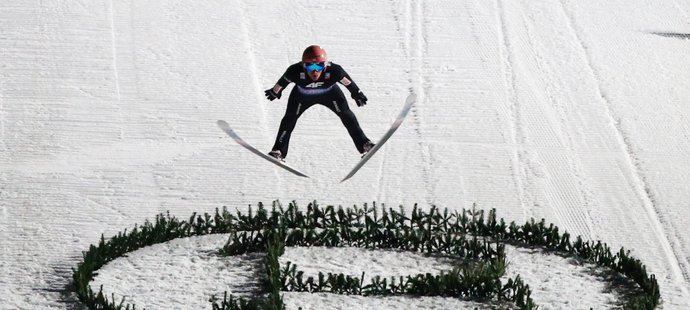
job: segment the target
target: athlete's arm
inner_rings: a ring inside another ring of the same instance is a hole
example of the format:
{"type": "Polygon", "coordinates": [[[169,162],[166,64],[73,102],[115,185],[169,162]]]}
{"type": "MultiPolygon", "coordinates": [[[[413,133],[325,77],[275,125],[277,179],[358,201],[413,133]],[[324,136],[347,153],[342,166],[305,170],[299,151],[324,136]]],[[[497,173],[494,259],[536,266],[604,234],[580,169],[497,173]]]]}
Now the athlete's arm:
{"type": "Polygon", "coordinates": [[[339,79],[338,82],[345,86],[349,90],[351,94],[352,99],[354,99],[357,105],[361,107],[367,103],[367,98],[359,88],[356,84],[342,67],[336,65],[335,68],[338,72],[339,79]]]}
{"type": "Polygon", "coordinates": [[[338,78],[338,82],[340,83],[344,86],[349,90],[351,94],[355,94],[360,92],[360,90],[356,83],[355,83],[349,75],[341,66],[337,65],[333,65],[334,68],[336,72],[335,73],[338,78]]]}
{"type": "Polygon", "coordinates": [[[276,99],[280,99],[282,95],[282,90],[292,82],[291,77],[294,72],[294,65],[289,67],[274,86],[274,87],[265,91],[265,94],[268,100],[272,101],[276,99]]]}

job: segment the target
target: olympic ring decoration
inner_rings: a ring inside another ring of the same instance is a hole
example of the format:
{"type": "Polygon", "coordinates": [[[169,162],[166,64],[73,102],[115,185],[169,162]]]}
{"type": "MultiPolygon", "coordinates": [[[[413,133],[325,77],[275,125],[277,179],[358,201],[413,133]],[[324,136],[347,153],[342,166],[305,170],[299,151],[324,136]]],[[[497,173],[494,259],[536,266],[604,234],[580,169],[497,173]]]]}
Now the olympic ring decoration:
{"type": "Polygon", "coordinates": [[[168,215],[158,215],[154,223],[148,221],[129,232],[125,231],[107,240],[102,236],[98,245],[92,245],[83,255],[84,259],[74,271],[73,278],[78,298],[90,309],[127,309],[131,307],[108,299],[102,289],[96,294],[89,285],[97,270],[114,259],[141,248],[179,238],[212,234],[229,234],[229,240],[220,251],[221,255],[238,255],[257,252],[265,253],[263,287],[267,297],[250,299],[238,298],[226,292],[222,298],[214,296],[210,301],[214,309],[284,309],[281,292],[299,292],[378,296],[406,295],[455,297],[465,300],[511,303],[521,309],[536,309],[529,287],[518,277],[508,279],[502,278],[506,266],[505,243],[539,247],[573,256],[588,262],[611,269],[634,281],[642,293],[627,299],[626,307],[652,310],[660,301],[659,288],[654,275],[648,275],[643,264],[623,249],[613,255],[607,245],[600,242],[584,241],[579,237],[571,243],[569,233],[559,234],[557,227],[532,220],[523,225],[509,224],[497,219],[495,210],[441,210],[435,207],[426,212],[415,206],[409,216],[401,206],[399,210],[365,206],[361,208],[321,207],[315,202],[308,205],[305,213],[293,202],[285,208],[275,201],[270,211],[260,203],[256,212],[231,214],[227,209],[216,210],[215,214],[192,215],[187,222],[168,215]],[[287,246],[361,247],[371,249],[386,249],[451,256],[458,263],[452,271],[438,275],[423,274],[385,279],[375,276],[368,279],[341,274],[319,273],[318,278],[310,277],[304,279],[304,274],[296,265],[289,262],[281,268],[278,260],[287,246]]]}

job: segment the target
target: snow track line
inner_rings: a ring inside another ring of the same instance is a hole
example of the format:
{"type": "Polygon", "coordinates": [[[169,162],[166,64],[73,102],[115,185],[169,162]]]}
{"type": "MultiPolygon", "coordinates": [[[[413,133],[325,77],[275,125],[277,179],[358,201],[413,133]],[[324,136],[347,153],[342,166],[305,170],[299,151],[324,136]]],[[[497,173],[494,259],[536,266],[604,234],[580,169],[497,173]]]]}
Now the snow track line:
{"type": "MultiPolygon", "coordinates": [[[[396,22],[397,26],[396,30],[401,34],[402,43],[402,48],[405,56],[411,64],[410,55],[410,44],[411,36],[410,32],[411,26],[411,0],[404,1],[404,12],[400,12],[395,8],[398,2],[394,0],[390,0],[391,10],[393,18],[396,22]],[[404,20],[404,24],[402,24],[401,15],[404,20]],[[404,28],[406,32],[402,32],[404,28]]],[[[378,167],[378,179],[376,185],[377,186],[376,191],[379,201],[386,201],[385,194],[380,191],[381,185],[384,181],[383,173],[386,162],[388,158],[388,152],[382,149],[381,152],[382,159],[378,167]]],[[[412,86],[413,81],[412,77],[408,76],[407,82],[412,86]]],[[[414,91],[411,87],[410,91],[414,91]]]]}
{"type": "MultiPolygon", "coordinates": [[[[560,104],[552,104],[547,107],[541,107],[539,113],[548,115],[547,119],[551,120],[537,124],[536,130],[540,132],[551,132],[561,143],[563,148],[567,150],[567,155],[557,152],[549,152],[539,156],[541,160],[548,160],[550,169],[549,170],[554,177],[550,178],[547,186],[551,188],[543,193],[558,220],[570,230],[587,239],[594,239],[593,224],[588,212],[592,209],[591,201],[588,196],[588,191],[582,189],[588,187],[584,177],[582,157],[576,152],[577,144],[570,133],[572,124],[566,120],[569,115],[560,104]]],[[[530,22],[534,22],[534,16],[526,16],[523,12],[521,16],[526,36],[535,56],[541,59],[547,59],[541,41],[534,28],[530,22]]],[[[529,153],[523,149],[521,154],[527,158],[522,161],[527,172],[525,178],[537,175],[529,161],[529,153]]],[[[543,92],[550,98],[556,97],[558,92],[551,91],[560,88],[550,80],[544,81],[549,85],[543,92]]],[[[543,67],[537,62],[539,70],[546,71],[549,67],[543,67]]]]}
{"type": "Polygon", "coordinates": [[[262,120],[261,124],[265,133],[268,133],[267,118],[267,114],[263,104],[261,104],[264,98],[261,96],[262,90],[261,83],[259,79],[259,71],[257,68],[257,63],[255,57],[255,49],[251,41],[251,37],[249,32],[248,21],[246,14],[247,9],[244,1],[238,0],[238,8],[240,11],[240,23],[242,34],[244,47],[247,52],[247,56],[250,70],[252,83],[256,92],[255,96],[262,113],[262,120]]]}
{"type": "MultiPolygon", "coordinates": [[[[411,34],[410,29],[412,28],[411,5],[411,0],[407,0],[404,5],[405,10],[403,14],[404,14],[404,23],[402,25],[399,17],[400,13],[395,10],[395,6],[398,2],[391,0],[390,2],[392,7],[394,18],[398,24],[397,31],[401,32],[402,46],[403,51],[410,64],[410,68],[412,71],[412,64],[410,48],[411,34]],[[406,31],[403,33],[403,29],[406,31]]],[[[410,85],[413,85],[414,79],[410,73],[407,80],[410,85]]],[[[415,91],[411,86],[410,91],[415,91]]]]}
{"type": "MultiPolygon", "coordinates": [[[[111,51],[113,60],[112,65],[113,72],[115,85],[116,97],[118,103],[116,106],[120,119],[120,123],[124,123],[120,103],[122,99],[121,92],[119,73],[117,51],[116,29],[115,24],[115,17],[113,0],[110,0],[109,3],[110,26],[111,42],[111,51]]],[[[121,125],[120,128],[119,138],[124,140],[124,129],[121,125]]]]}
{"type": "Polygon", "coordinates": [[[0,150],[5,150],[7,149],[5,134],[5,113],[4,102],[3,91],[4,85],[5,84],[0,81],[0,150]]]}
{"type": "MultiPolygon", "coordinates": [[[[573,13],[568,10],[563,0],[558,0],[568,23],[567,27],[572,31],[577,39],[581,52],[585,57],[589,71],[596,82],[598,95],[601,97],[607,112],[607,116],[611,121],[614,126],[619,142],[626,153],[626,157],[631,170],[637,182],[636,190],[643,202],[645,209],[657,236],[666,255],[674,280],[678,282],[690,282],[690,275],[684,266],[689,266],[688,261],[682,258],[683,255],[675,254],[681,250],[676,249],[670,241],[662,225],[665,221],[659,207],[656,203],[649,183],[644,175],[641,171],[641,164],[634,154],[634,150],[628,138],[620,126],[620,123],[615,119],[610,99],[603,93],[601,80],[594,66],[590,55],[587,51],[586,46],[579,32],[576,28],[573,13]]],[[[679,285],[684,296],[688,297],[688,292],[684,285],[679,285]]],[[[675,244],[680,244],[676,238],[672,238],[675,244]]]]}
{"type": "Polygon", "coordinates": [[[108,204],[102,203],[96,200],[85,195],[82,195],[76,192],[68,192],[67,194],[77,198],[77,200],[82,199],[83,199],[93,204],[98,207],[102,207],[111,211],[116,214],[120,216],[120,219],[126,219],[130,217],[129,215],[125,213],[121,210],[115,207],[108,204]]]}
{"type": "Polygon", "coordinates": [[[116,44],[115,25],[115,18],[113,0],[108,1],[109,8],[110,22],[111,46],[112,57],[113,61],[112,66],[113,67],[115,84],[117,99],[119,102],[121,99],[120,82],[119,76],[117,52],[116,44]]]}
{"type": "Polygon", "coordinates": [[[512,171],[515,183],[519,193],[519,199],[521,206],[525,213],[525,220],[534,217],[534,211],[526,203],[525,182],[521,178],[526,178],[519,168],[526,166],[522,158],[522,149],[521,145],[524,141],[517,140],[524,140],[525,135],[522,131],[521,119],[522,117],[519,110],[519,101],[517,96],[516,83],[516,77],[513,68],[513,62],[514,62],[511,43],[507,33],[508,29],[506,22],[505,9],[503,4],[503,0],[495,0],[495,7],[497,11],[498,32],[500,35],[498,38],[503,66],[506,98],[509,102],[510,132],[511,143],[513,144],[512,166],[512,171]]]}
{"type": "Polygon", "coordinates": [[[434,204],[433,197],[434,190],[430,180],[431,153],[429,147],[424,144],[425,140],[421,131],[423,124],[423,118],[420,113],[418,107],[421,103],[427,101],[425,96],[426,90],[423,85],[427,83],[423,75],[423,57],[428,54],[427,33],[424,23],[425,12],[423,1],[407,0],[404,4],[404,24],[401,24],[399,13],[395,9],[396,1],[390,1],[392,7],[394,18],[398,23],[398,28],[397,30],[401,32],[402,46],[404,53],[409,62],[410,72],[407,80],[411,86],[409,90],[416,94],[418,99],[412,108],[408,117],[411,117],[414,125],[414,132],[417,137],[422,159],[422,178],[425,189],[425,197],[428,204],[434,204]]]}
{"type": "Polygon", "coordinates": [[[424,76],[423,67],[424,63],[423,60],[428,53],[428,33],[425,23],[425,12],[426,14],[425,2],[421,0],[407,2],[412,13],[410,16],[411,20],[408,32],[410,36],[414,36],[414,41],[411,37],[409,38],[410,44],[415,44],[414,48],[410,46],[410,53],[411,78],[413,90],[419,99],[410,111],[415,126],[414,131],[419,141],[418,144],[421,151],[422,167],[422,178],[426,192],[425,195],[428,204],[434,204],[433,197],[434,190],[430,180],[430,174],[429,170],[431,165],[430,158],[430,146],[425,142],[421,128],[424,128],[424,121],[418,107],[424,106],[428,103],[426,83],[428,84],[424,76]]]}
{"type": "MultiPolygon", "coordinates": [[[[245,2],[242,0],[238,0],[238,5],[237,7],[240,12],[239,16],[242,35],[244,48],[247,54],[251,76],[251,80],[254,87],[256,100],[261,112],[261,119],[260,124],[265,135],[268,135],[270,140],[270,135],[268,127],[268,122],[267,111],[263,102],[262,89],[261,82],[259,78],[259,71],[257,68],[257,64],[255,56],[255,49],[251,38],[248,24],[249,20],[247,17],[247,8],[245,2]]],[[[283,179],[277,169],[274,169],[274,179],[277,180],[276,185],[276,189],[284,188],[282,182],[283,179]]]]}

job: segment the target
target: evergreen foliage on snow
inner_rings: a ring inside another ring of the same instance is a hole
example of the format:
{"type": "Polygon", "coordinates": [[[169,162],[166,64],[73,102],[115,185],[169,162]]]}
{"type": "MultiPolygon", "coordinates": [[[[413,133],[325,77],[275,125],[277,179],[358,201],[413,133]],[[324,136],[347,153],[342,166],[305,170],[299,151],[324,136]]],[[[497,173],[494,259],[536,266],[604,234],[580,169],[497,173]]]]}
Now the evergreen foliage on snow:
{"type": "Polygon", "coordinates": [[[553,252],[569,255],[616,272],[636,283],[642,293],[627,297],[625,307],[629,309],[654,309],[661,298],[655,275],[649,275],[641,261],[622,249],[614,254],[606,244],[599,241],[585,241],[578,237],[572,243],[568,232],[560,234],[556,226],[532,219],[523,225],[507,224],[496,216],[496,211],[470,210],[452,211],[433,207],[426,212],[415,206],[408,215],[401,206],[398,210],[365,206],[361,208],[321,207],[315,202],[302,211],[294,202],[285,207],[275,202],[270,210],[261,205],[254,211],[231,213],[226,209],[216,210],[215,214],[192,215],[187,222],[165,214],[158,215],[154,222],[146,222],[130,231],[125,231],[107,240],[102,236],[98,245],[92,245],[83,255],[84,261],[79,263],[73,274],[76,292],[82,302],[91,309],[136,309],[122,299],[118,304],[113,294],[109,299],[102,288],[96,294],[89,285],[97,270],[109,262],[137,249],[179,238],[209,234],[226,233],[230,235],[227,243],[221,250],[222,255],[238,255],[253,252],[265,252],[263,287],[265,294],[249,300],[225,293],[222,299],[214,297],[209,301],[215,309],[285,309],[281,293],[286,291],[374,296],[406,295],[454,297],[472,301],[506,303],[521,309],[536,309],[529,287],[520,277],[505,280],[506,257],[503,244],[508,243],[520,246],[540,247],[553,252]],[[452,271],[438,275],[420,274],[414,276],[382,278],[372,274],[370,278],[320,272],[317,278],[305,276],[298,266],[289,262],[281,268],[278,259],[284,252],[286,246],[362,247],[371,249],[419,252],[434,255],[441,254],[455,258],[458,264],[452,271]]]}

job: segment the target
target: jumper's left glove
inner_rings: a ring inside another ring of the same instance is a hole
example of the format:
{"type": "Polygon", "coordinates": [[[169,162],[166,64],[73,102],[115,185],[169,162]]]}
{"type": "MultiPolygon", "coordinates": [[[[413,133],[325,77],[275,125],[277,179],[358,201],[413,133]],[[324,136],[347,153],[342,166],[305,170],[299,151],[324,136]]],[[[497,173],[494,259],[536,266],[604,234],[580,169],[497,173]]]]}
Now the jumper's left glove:
{"type": "Polygon", "coordinates": [[[354,99],[357,105],[357,106],[361,107],[365,105],[366,105],[368,99],[367,98],[363,93],[364,92],[360,91],[357,93],[352,93],[351,95],[352,99],[354,99]]]}

